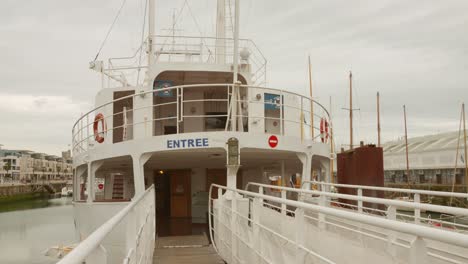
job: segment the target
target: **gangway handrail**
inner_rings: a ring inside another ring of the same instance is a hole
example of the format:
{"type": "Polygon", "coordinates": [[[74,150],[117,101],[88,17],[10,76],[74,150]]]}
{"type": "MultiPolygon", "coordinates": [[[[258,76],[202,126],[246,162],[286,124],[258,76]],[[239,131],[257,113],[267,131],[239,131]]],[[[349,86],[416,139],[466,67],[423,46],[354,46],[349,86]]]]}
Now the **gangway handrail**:
{"type": "Polygon", "coordinates": [[[79,243],[77,247],[75,248],[56,264],[82,264],[90,254],[100,246],[103,241],[114,229],[143,198],[150,192],[154,189],[154,184],[143,193],[133,200],[126,206],[116,214],[98,228],[93,232],[85,239],[79,243]]]}
{"type": "Polygon", "coordinates": [[[348,188],[357,189],[370,190],[387,191],[405,193],[416,194],[447,197],[466,198],[468,199],[468,193],[452,192],[435,191],[425,190],[409,189],[399,188],[381,187],[375,186],[355,185],[345,184],[327,183],[325,182],[311,181],[306,180],[302,182],[302,187],[306,183],[329,186],[348,188]]]}
{"type": "MultiPolygon", "coordinates": [[[[468,216],[468,209],[462,208],[453,207],[437,205],[422,203],[418,203],[388,199],[371,197],[351,195],[311,190],[293,188],[289,187],[280,186],[263,184],[261,183],[249,182],[246,186],[246,191],[249,186],[257,186],[267,188],[271,188],[281,190],[289,191],[299,193],[315,195],[321,195],[332,198],[339,198],[358,201],[373,203],[382,204],[389,206],[405,207],[422,210],[432,211],[456,215],[468,216]]],[[[273,197],[272,195],[267,197],[273,197]]],[[[267,200],[272,200],[268,198],[267,200]]]]}
{"type": "MultiPolygon", "coordinates": [[[[329,207],[291,200],[284,198],[276,197],[238,189],[231,188],[216,184],[211,184],[209,191],[209,197],[211,197],[213,187],[240,194],[257,198],[263,199],[298,208],[314,211],[319,213],[362,223],[375,226],[397,232],[401,232],[415,236],[435,240],[462,247],[468,247],[468,236],[464,234],[428,227],[427,226],[408,223],[378,217],[329,207]]],[[[266,186],[269,188],[273,188],[277,186],[263,184],[261,185],[266,186]]],[[[212,228],[211,221],[210,222],[210,228],[212,228]]],[[[217,251],[215,244],[214,247],[217,251]]]]}

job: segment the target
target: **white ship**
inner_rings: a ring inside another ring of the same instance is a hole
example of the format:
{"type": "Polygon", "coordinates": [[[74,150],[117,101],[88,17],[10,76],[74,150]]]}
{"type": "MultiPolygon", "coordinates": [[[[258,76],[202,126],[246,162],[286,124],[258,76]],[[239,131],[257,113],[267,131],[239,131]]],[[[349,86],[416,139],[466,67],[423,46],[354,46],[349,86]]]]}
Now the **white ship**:
{"type": "Polygon", "coordinates": [[[266,60],[251,40],[239,38],[239,1],[217,0],[216,37],[202,37],[154,34],[155,0],[148,0],[148,35],[138,51],[132,56],[91,62],[91,68],[102,75],[102,88],[96,95],[94,108],[80,118],[73,127],[74,209],[76,231],[81,242],[58,263],[362,263],[468,263],[468,237],[463,219],[468,215],[468,209],[420,203],[420,196],[450,196],[466,200],[468,195],[412,190],[399,190],[412,198],[412,202],[361,196],[362,190],[375,187],[334,185],[330,178],[330,159],[335,156],[330,150],[327,132],[320,129],[320,121],[329,119],[326,109],[309,97],[283,89],[266,88],[266,60]],[[422,210],[450,215],[450,219],[439,220],[421,215],[422,210]],[[333,192],[335,188],[354,188],[358,195],[346,195],[333,192]],[[396,207],[412,208],[414,215],[401,216],[396,207]],[[227,37],[226,23],[234,22],[233,38],[227,37]],[[341,206],[339,198],[356,201],[356,206],[341,206]],[[316,173],[317,182],[312,182],[312,171],[316,173]],[[367,203],[378,204],[378,207],[366,207],[367,203]]]}

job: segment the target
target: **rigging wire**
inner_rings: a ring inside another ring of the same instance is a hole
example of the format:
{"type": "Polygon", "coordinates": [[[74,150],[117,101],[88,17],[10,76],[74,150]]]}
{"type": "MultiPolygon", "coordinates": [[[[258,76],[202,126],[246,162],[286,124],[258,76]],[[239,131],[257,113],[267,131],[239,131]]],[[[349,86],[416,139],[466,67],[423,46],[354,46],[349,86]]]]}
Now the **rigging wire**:
{"type": "Polygon", "coordinates": [[[105,37],[101,44],[101,45],[94,59],[94,61],[96,61],[106,42],[117,20],[120,15],[123,8],[124,7],[127,0],[123,0],[121,5],[110,27],[109,28],[105,37]]]}
{"type": "Polygon", "coordinates": [[[185,0],[185,2],[189,11],[190,14],[198,30],[203,44],[204,44],[208,51],[210,55],[208,59],[211,57],[212,53],[211,49],[209,48],[204,39],[204,35],[202,31],[200,26],[199,26],[198,22],[195,17],[192,11],[190,6],[187,1],[188,0],[185,0]]]}
{"type": "MultiPolygon", "coordinates": [[[[145,33],[146,21],[147,10],[148,2],[150,0],[146,0],[145,3],[144,10],[143,21],[141,37],[141,42],[143,46],[144,37],[145,33]]],[[[136,84],[138,87],[139,80],[140,80],[141,62],[143,47],[140,47],[139,61],[138,64],[138,72],[137,77],[136,84]]],[[[147,55],[150,56],[151,56],[151,54],[147,55]]]]}

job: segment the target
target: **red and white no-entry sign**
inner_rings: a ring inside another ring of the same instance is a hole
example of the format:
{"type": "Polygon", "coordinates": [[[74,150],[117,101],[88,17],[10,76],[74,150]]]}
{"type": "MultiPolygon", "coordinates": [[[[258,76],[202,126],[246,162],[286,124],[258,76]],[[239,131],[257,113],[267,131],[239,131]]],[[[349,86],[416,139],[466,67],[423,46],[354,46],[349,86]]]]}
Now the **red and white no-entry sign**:
{"type": "Polygon", "coordinates": [[[274,135],[273,135],[269,137],[268,142],[268,143],[271,148],[275,148],[278,144],[278,138],[274,135]]]}
{"type": "Polygon", "coordinates": [[[100,183],[99,185],[98,183],[98,189],[101,190],[104,188],[104,184],[100,183]]]}

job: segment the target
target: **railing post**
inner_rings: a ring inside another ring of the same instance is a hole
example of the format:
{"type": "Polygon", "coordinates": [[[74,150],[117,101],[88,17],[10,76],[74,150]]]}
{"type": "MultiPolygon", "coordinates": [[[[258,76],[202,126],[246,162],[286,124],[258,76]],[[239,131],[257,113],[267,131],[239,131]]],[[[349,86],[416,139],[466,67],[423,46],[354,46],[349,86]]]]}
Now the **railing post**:
{"type": "MultiPolygon", "coordinates": [[[[285,203],[282,203],[281,206],[281,213],[285,215],[287,214],[287,210],[286,212],[287,207],[285,203]]],[[[286,199],[286,190],[281,190],[281,197],[282,199],[286,199]]]]}
{"type": "Polygon", "coordinates": [[[295,209],[295,221],[294,219],[295,225],[294,225],[296,229],[295,234],[296,250],[295,255],[296,259],[296,263],[304,263],[303,254],[301,246],[303,245],[304,241],[304,209],[300,208],[295,209]]]}
{"type": "Polygon", "coordinates": [[[237,214],[236,216],[237,210],[237,202],[236,193],[232,191],[231,202],[231,221],[230,225],[231,229],[231,262],[229,263],[236,263],[237,251],[237,245],[236,230],[236,226],[237,214]]]}
{"type": "Polygon", "coordinates": [[[177,116],[176,121],[177,125],[176,130],[177,130],[177,134],[179,134],[180,128],[179,128],[181,120],[180,119],[180,106],[179,102],[180,96],[180,88],[176,88],[176,92],[177,94],[176,99],[177,103],[176,104],[177,110],[176,112],[177,116]]]}
{"type": "Polygon", "coordinates": [[[89,144],[89,114],[85,115],[87,116],[86,127],[86,150],[88,150],[89,144]]]}
{"type": "MultiPolygon", "coordinates": [[[[263,187],[264,186],[259,186],[259,194],[263,195],[264,194],[263,187]]],[[[263,198],[259,198],[260,204],[261,205],[263,205],[263,198]]]]}
{"type": "Polygon", "coordinates": [[[416,239],[415,240],[411,242],[410,251],[410,258],[409,263],[413,264],[424,263],[429,263],[427,252],[427,246],[424,240],[420,237],[416,237],[416,239]]]}
{"type": "Polygon", "coordinates": [[[358,212],[361,213],[363,212],[363,201],[361,199],[363,195],[363,191],[362,188],[358,188],[357,193],[357,195],[360,200],[358,200],[358,212]]]}
{"type": "MultiPolygon", "coordinates": [[[[393,248],[393,243],[396,239],[396,233],[393,231],[388,230],[387,239],[388,243],[387,246],[389,253],[393,256],[395,256],[396,252],[394,246],[393,248]]],[[[387,211],[387,219],[392,220],[396,220],[396,207],[394,206],[388,206],[387,211]]]]}
{"type": "MultiPolygon", "coordinates": [[[[253,249],[261,254],[261,248],[260,229],[259,224],[260,224],[261,204],[261,199],[259,198],[254,198],[253,201],[253,209],[252,213],[253,227],[253,249]]],[[[257,258],[257,263],[259,263],[261,259],[261,257],[257,258]]]]}
{"type": "MultiPolygon", "coordinates": [[[[325,214],[321,213],[318,213],[318,224],[319,228],[324,229],[325,229],[326,225],[326,219],[325,214]]],[[[326,202],[327,197],[325,195],[321,195],[319,198],[319,205],[325,207],[326,207],[326,202]]]]}
{"type": "MultiPolygon", "coordinates": [[[[414,219],[415,223],[418,224],[420,223],[421,214],[421,210],[419,208],[415,208],[415,212],[414,219]]],[[[421,194],[417,193],[415,194],[414,195],[414,203],[419,206],[420,204],[420,195],[421,194]]]]}

